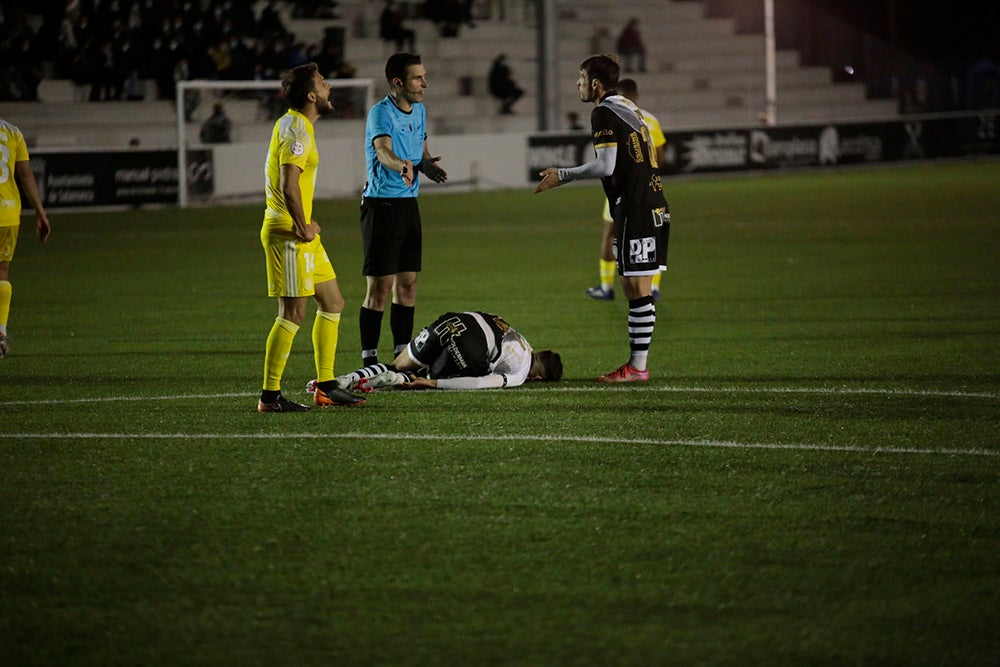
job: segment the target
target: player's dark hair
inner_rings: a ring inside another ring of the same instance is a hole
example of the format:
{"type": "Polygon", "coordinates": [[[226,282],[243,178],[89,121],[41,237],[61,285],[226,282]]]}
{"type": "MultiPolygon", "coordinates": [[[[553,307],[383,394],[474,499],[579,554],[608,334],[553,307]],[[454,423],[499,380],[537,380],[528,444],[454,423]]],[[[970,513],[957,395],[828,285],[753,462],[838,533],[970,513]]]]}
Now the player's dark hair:
{"type": "Polygon", "coordinates": [[[618,87],[619,81],[620,69],[617,56],[615,54],[608,53],[592,56],[583,61],[579,69],[584,72],[590,80],[595,80],[599,81],[606,92],[616,91],[618,87]]]}
{"type": "Polygon", "coordinates": [[[618,81],[617,89],[619,93],[634,102],[638,96],[638,87],[636,81],[630,78],[625,78],[618,81]]]}
{"type": "Polygon", "coordinates": [[[563,367],[560,355],[552,350],[544,350],[534,354],[541,367],[542,371],[543,381],[558,381],[562,378],[563,372],[563,367]]]}
{"type": "Polygon", "coordinates": [[[385,68],[385,74],[387,82],[392,83],[393,79],[398,78],[405,81],[408,68],[414,65],[421,65],[422,63],[419,55],[402,52],[394,54],[388,58],[385,68]]]}
{"type": "Polygon", "coordinates": [[[288,100],[291,108],[298,110],[304,108],[308,102],[308,94],[314,91],[314,75],[318,70],[318,64],[311,62],[296,67],[284,73],[281,84],[283,93],[288,100]]]}

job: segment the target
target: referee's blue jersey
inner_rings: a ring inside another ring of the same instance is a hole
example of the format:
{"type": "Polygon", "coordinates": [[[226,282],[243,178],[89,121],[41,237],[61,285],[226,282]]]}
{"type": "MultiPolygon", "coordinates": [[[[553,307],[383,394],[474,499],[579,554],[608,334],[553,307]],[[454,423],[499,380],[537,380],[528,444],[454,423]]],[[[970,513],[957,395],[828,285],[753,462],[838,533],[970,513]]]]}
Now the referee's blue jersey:
{"type": "Polygon", "coordinates": [[[387,198],[417,197],[419,189],[419,178],[415,178],[411,186],[406,186],[399,172],[387,169],[379,162],[373,143],[375,139],[381,136],[387,136],[391,138],[393,152],[401,159],[409,159],[416,167],[423,159],[423,149],[426,139],[426,111],[423,103],[414,103],[410,112],[405,112],[398,108],[391,97],[387,95],[370,109],[366,124],[366,162],[367,182],[363,193],[364,197],[387,198]]]}

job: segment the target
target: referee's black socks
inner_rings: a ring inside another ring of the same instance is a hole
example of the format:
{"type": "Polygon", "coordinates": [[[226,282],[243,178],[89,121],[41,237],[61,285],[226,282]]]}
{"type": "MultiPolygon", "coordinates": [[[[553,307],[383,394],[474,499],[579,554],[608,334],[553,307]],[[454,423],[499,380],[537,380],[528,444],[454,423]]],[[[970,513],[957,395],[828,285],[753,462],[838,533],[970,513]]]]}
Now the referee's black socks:
{"type": "Polygon", "coordinates": [[[378,363],[377,352],[380,337],[383,312],[367,308],[362,306],[359,315],[359,324],[362,354],[362,367],[378,363]]]}
{"type": "Polygon", "coordinates": [[[412,338],[414,325],[415,306],[404,306],[399,304],[393,303],[390,309],[390,325],[393,337],[394,353],[394,358],[406,347],[412,338]]]}

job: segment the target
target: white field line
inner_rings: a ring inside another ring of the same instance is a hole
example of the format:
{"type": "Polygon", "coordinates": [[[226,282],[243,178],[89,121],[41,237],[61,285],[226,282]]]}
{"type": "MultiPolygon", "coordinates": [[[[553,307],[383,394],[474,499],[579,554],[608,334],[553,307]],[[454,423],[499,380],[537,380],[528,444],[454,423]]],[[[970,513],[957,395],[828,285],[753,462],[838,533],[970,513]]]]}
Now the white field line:
{"type": "Polygon", "coordinates": [[[557,387],[547,388],[543,391],[561,392],[642,391],[684,393],[726,393],[749,394],[807,394],[830,395],[874,395],[920,397],[1000,399],[1000,393],[933,390],[918,390],[875,388],[799,388],[789,387],[781,388],[731,387],[658,386],[641,387],[635,386],[605,387],[557,387]]]}
{"type": "Polygon", "coordinates": [[[57,399],[18,400],[10,401],[0,401],[0,406],[62,404],[100,403],[109,402],[133,402],[206,399],[248,397],[256,397],[257,394],[246,392],[235,392],[233,393],[198,394],[187,394],[152,396],[124,396],[102,397],[88,397],[57,399]]]}
{"type": "MultiPolygon", "coordinates": [[[[850,396],[867,395],[938,398],[963,398],[1000,399],[1000,393],[933,390],[917,390],[878,388],[805,388],[785,387],[767,388],[745,387],[663,386],[629,386],[573,387],[539,387],[532,391],[564,393],[623,392],[714,393],[749,394],[806,394],[836,396],[850,396]]],[[[124,402],[216,399],[221,398],[255,397],[256,393],[246,392],[148,396],[135,396],[89,397],[0,401],[0,406],[124,402]]],[[[490,392],[503,390],[484,390],[490,392]]]]}
{"type": "Polygon", "coordinates": [[[592,436],[515,434],[495,435],[477,435],[345,432],[332,434],[320,433],[21,433],[3,434],[5,438],[16,440],[282,440],[400,440],[476,442],[512,441],[517,442],[564,442],[624,445],[644,445],[731,449],[786,450],[859,453],[866,454],[903,454],[992,457],[1000,456],[1000,450],[948,448],[926,449],[899,447],[870,447],[800,443],[750,443],[696,439],[623,439],[592,436]]]}

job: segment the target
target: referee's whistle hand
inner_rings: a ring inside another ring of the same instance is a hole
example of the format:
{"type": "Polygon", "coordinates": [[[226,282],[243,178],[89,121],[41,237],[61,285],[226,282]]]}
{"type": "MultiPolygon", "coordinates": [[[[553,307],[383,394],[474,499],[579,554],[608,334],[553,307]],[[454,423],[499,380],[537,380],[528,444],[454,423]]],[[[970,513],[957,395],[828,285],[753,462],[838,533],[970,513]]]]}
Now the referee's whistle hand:
{"type": "Polygon", "coordinates": [[[404,183],[407,187],[413,185],[415,173],[411,160],[405,160],[400,172],[404,183]]]}

